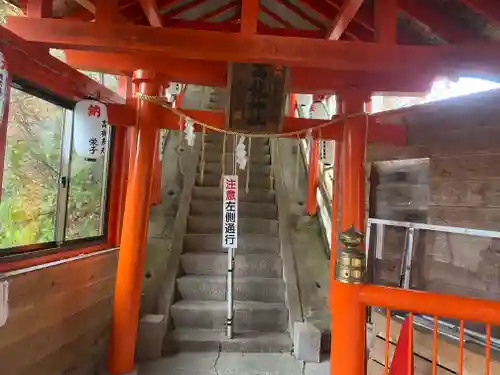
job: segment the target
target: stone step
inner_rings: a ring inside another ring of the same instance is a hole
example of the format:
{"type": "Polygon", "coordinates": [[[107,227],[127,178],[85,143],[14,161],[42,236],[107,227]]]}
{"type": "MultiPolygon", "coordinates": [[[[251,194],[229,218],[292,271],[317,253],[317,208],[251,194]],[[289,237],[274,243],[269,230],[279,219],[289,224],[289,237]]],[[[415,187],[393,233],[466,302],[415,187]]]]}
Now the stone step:
{"type": "MultiPolygon", "coordinates": [[[[274,331],[283,332],[287,330],[288,313],[284,303],[278,303],[239,301],[235,301],[234,332],[251,331],[274,331]]],[[[171,312],[173,319],[176,328],[222,329],[226,326],[227,306],[227,302],[223,301],[201,301],[181,300],[172,305],[171,312]]]]}
{"type": "MultiPolygon", "coordinates": [[[[246,277],[235,278],[234,287],[234,297],[236,301],[282,302],[284,302],[285,288],[283,280],[278,278],[246,277]]],[[[177,279],[177,287],[181,295],[183,300],[197,300],[220,301],[226,301],[226,276],[208,276],[188,275],[177,279]]]]}
{"type": "MultiPolygon", "coordinates": [[[[221,174],[209,173],[205,173],[204,176],[203,181],[201,181],[201,175],[199,172],[196,177],[196,184],[199,186],[212,186],[219,187],[221,179],[221,174]]],[[[249,188],[255,188],[262,189],[269,188],[274,181],[269,178],[271,177],[264,175],[255,175],[250,177],[249,182],[249,188]]],[[[242,191],[246,185],[246,176],[240,176],[238,179],[238,185],[242,191]]]]}
{"type": "MultiPolygon", "coordinates": [[[[271,165],[257,164],[250,164],[250,171],[251,179],[255,175],[262,175],[269,176],[271,169],[271,165]]],[[[220,161],[218,162],[209,162],[205,164],[205,173],[212,173],[220,175],[222,172],[222,167],[220,161]]],[[[247,170],[242,170],[238,169],[237,172],[238,175],[243,177],[247,175],[247,170]]],[[[226,163],[225,169],[225,173],[232,170],[232,163],[226,163]]],[[[197,170],[201,171],[201,167],[199,165],[197,170]]],[[[247,166],[248,169],[248,163],[247,166]]]]}
{"type": "MultiPolygon", "coordinates": [[[[278,255],[280,251],[279,238],[257,234],[244,234],[238,236],[238,244],[237,253],[242,254],[273,254],[278,255]]],[[[227,249],[222,247],[222,239],[220,234],[186,234],[184,237],[184,242],[183,247],[184,252],[206,252],[227,253],[227,249]]]]}
{"type": "MultiPolygon", "coordinates": [[[[278,236],[278,224],[277,220],[270,219],[250,218],[238,218],[238,234],[244,234],[249,233],[270,235],[274,236],[278,236]]],[[[201,216],[189,216],[187,229],[189,233],[210,234],[222,233],[222,219],[214,220],[213,218],[201,216]]]]}
{"type": "MultiPolygon", "coordinates": [[[[277,219],[277,208],[275,204],[267,203],[239,202],[238,207],[238,214],[240,218],[254,218],[273,219],[277,219]]],[[[192,200],[190,208],[190,215],[207,215],[218,216],[212,219],[219,219],[222,215],[222,201],[192,200]]]]}
{"type": "MultiPolygon", "coordinates": [[[[270,165],[271,158],[269,154],[262,154],[252,153],[249,162],[253,165],[270,165]]],[[[206,152],[204,155],[204,159],[206,163],[213,162],[217,162],[221,163],[222,156],[220,152],[206,152]]],[[[228,164],[232,166],[233,160],[233,154],[226,154],[225,161],[228,164]]]]}
{"type": "Polygon", "coordinates": [[[167,335],[164,344],[164,353],[171,353],[176,351],[191,352],[215,352],[219,351],[230,352],[255,353],[291,353],[292,349],[292,342],[288,333],[284,332],[270,332],[250,331],[242,332],[236,335],[232,339],[228,339],[224,330],[188,329],[176,329],[167,335]]]}
{"type": "MultiPolygon", "coordinates": [[[[235,277],[252,277],[275,278],[281,278],[283,271],[282,261],[280,256],[271,254],[237,254],[235,257],[235,277]]],[[[181,254],[181,267],[185,274],[192,275],[227,276],[228,256],[222,253],[193,253],[181,254]]]]}
{"type": "MultiPolygon", "coordinates": [[[[275,203],[275,193],[267,188],[265,189],[259,189],[255,188],[251,189],[250,188],[247,194],[244,189],[239,189],[238,196],[240,202],[264,202],[275,203]]],[[[217,186],[195,186],[192,193],[194,199],[198,199],[221,200],[222,194],[222,189],[217,186]]]]}

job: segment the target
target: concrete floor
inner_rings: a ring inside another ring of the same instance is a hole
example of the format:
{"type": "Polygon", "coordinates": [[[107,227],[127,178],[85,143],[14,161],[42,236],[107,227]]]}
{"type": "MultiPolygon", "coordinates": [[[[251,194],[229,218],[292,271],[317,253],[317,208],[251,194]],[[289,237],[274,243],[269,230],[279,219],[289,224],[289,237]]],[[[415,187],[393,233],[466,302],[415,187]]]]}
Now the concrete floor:
{"type": "Polygon", "coordinates": [[[327,361],[320,363],[308,363],[304,365],[301,361],[296,360],[293,356],[286,354],[248,353],[215,353],[183,353],[142,364],[139,368],[139,375],[329,375],[329,362],[327,361]]]}

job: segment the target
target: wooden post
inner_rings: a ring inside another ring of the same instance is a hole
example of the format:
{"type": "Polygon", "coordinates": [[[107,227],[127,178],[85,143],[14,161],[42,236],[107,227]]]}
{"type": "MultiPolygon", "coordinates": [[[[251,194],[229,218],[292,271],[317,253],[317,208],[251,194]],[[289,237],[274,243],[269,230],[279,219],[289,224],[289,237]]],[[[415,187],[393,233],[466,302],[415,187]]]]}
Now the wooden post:
{"type": "Polygon", "coordinates": [[[316,215],[317,211],[317,193],[318,181],[319,163],[318,144],[318,140],[314,139],[313,135],[309,147],[309,156],[308,171],[307,175],[308,179],[307,191],[306,204],[306,210],[308,215],[312,216],[316,215]]]}
{"type": "MultiPolygon", "coordinates": [[[[113,141],[111,165],[111,179],[109,188],[112,193],[110,199],[108,219],[108,241],[111,246],[119,246],[122,226],[128,174],[130,150],[128,131],[126,127],[116,125],[113,129],[113,141]]],[[[120,76],[118,80],[118,93],[125,98],[130,99],[132,95],[132,81],[130,77],[120,76]]],[[[127,104],[132,105],[133,103],[129,101],[127,104]]]]}
{"type": "MultiPolygon", "coordinates": [[[[158,129],[155,125],[156,117],[156,105],[145,101],[139,101],[138,106],[139,115],[136,131],[135,154],[129,169],[130,173],[128,183],[120,248],[115,290],[112,328],[108,360],[108,372],[114,375],[131,373],[134,369],[134,358],[138,324],[141,293],[141,286],[144,263],[151,197],[151,185],[158,141],[158,129]]],[[[147,95],[159,95],[162,86],[154,81],[154,74],[147,71],[135,71],[134,76],[134,82],[140,92],[147,95]]]]}
{"type": "MultiPolygon", "coordinates": [[[[341,282],[334,279],[330,289],[332,325],[331,360],[331,374],[356,375],[363,375],[365,367],[365,335],[366,309],[360,299],[359,293],[362,285],[347,281],[341,282]]],[[[359,93],[355,95],[343,96],[343,115],[357,113],[361,115],[344,121],[343,148],[341,167],[341,230],[344,231],[352,225],[360,232],[364,224],[364,218],[361,214],[360,206],[364,206],[364,202],[360,200],[359,192],[364,182],[364,162],[367,128],[367,119],[362,114],[364,110],[364,99],[359,93]]]]}
{"type": "MultiPolygon", "coordinates": [[[[331,218],[332,222],[330,257],[330,284],[331,286],[334,280],[334,275],[339,232],[338,234],[339,209],[340,191],[340,178],[342,143],[338,141],[335,141],[334,148],[333,173],[332,202],[332,214],[331,218]]],[[[336,100],[336,115],[342,115],[342,100],[337,95],[336,100]]],[[[330,305],[330,309],[332,309],[333,303],[332,298],[329,299],[330,305]]]]}

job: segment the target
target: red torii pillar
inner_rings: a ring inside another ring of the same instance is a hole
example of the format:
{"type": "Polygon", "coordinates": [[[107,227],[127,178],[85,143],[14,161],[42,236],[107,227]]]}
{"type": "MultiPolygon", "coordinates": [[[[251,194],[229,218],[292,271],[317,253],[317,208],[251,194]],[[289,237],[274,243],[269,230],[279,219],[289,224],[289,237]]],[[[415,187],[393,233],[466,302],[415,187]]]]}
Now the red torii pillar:
{"type": "MultiPolygon", "coordinates": [[[[130,164],[120,248],[115,290],[112,327],[108,357],[108,370],[110,374],[117,375],[132,373],[134,369],[134,357],[137,334],[141,293],[141,286],[144,263],[151,198],[151,189],[154,167],[157,156],[158,138],[157,116],[155,116],[158,107],[152,103],[144,101],[139,101],[137,107],[139,113],[135,131],[134,151],[130,164]]],[[[133,82],[139,92],[148,95],[159,95],[163,86],[155,80],[155,73],[147,71],[135,71],[133,82]]]]}
{"type": "MultiPolygon", "coordinates": [[[[331,222],[332,226],[331,236],[330,257],[330,285],[332,285],[334,278],[334,273],[336,258],[336,252],[338,244],[338,235],[339,237],[338,228],[339,211],[340,189],[340,179],[342,144],[340,141],[334,141],[334,157],[332,165],[333,165],[332,208],[331,222]]],[[[336,95],[336,115],[342,115],[342,101],[340,97],[336,95]]],[[[329,299],[330,305],[330,309],[332,309],[332,298],[329,299]]]]}
{"type": "MultiPolygon", "coordinates": [[[[330,374],[357,375],[363,375],[365,367],[365,347],[366,309],[359,297],[361,284],[339,282],[334,278],[331,283],[330,292],[332,323],[331,362],[330,374]]],[[[365,174],[364,163],[365,159],[367,132],[367,117],[361,115],[345,120],[342,147],[340,186],[341,225],[339,229],[343,232],[352,225],[358,231],[363,232],[364,224],[364,196],[365,174]]],[[[359,92],[353,92],[341,95],[343,115],[351,115],[355,113],[364,113],[366,101],[370,100],[367,95],[359,92]]],[[[331,241],[336,244],[336,238],[331,241]]]]}

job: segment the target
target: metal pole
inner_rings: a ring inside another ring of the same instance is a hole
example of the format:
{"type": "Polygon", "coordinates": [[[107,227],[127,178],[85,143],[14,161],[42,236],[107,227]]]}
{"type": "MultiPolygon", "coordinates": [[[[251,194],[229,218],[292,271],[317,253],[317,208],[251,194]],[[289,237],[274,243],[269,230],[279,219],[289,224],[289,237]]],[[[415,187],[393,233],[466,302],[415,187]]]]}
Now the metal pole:
{"type": "Polygon", "coordinates": [[[227,288],[227,336],[229,339],[233,338],[233,332],[234,310],[234,300],[233,296],[234,278],[234,248],[228,248],[228,265],[227,288]]]}
{"type": "MultiPolygon", "coordinates": [[[[227,337],[231,340],[233,337],[234,310],[234,298],[233,294],[234,288],[234,282],[235,248],[228,248],[228,263],[227,286],[227,337]]],[[[237,137],[238,136],[234,135],[233,140],[233,174],[236,175],[237,173],[236,160],[236,155],[237,137]]],[[[236,237],[238,234],[236,232],[236,237]]]]}
{"type": "Polygon", "coordinates": [[[413,253],[415,233],[415,228],[409,228],[407,234],[405,257],[403,265],[403,271],[402,286],[405,290],[410,288],[411,270],[412,265],[413,253]]]}

